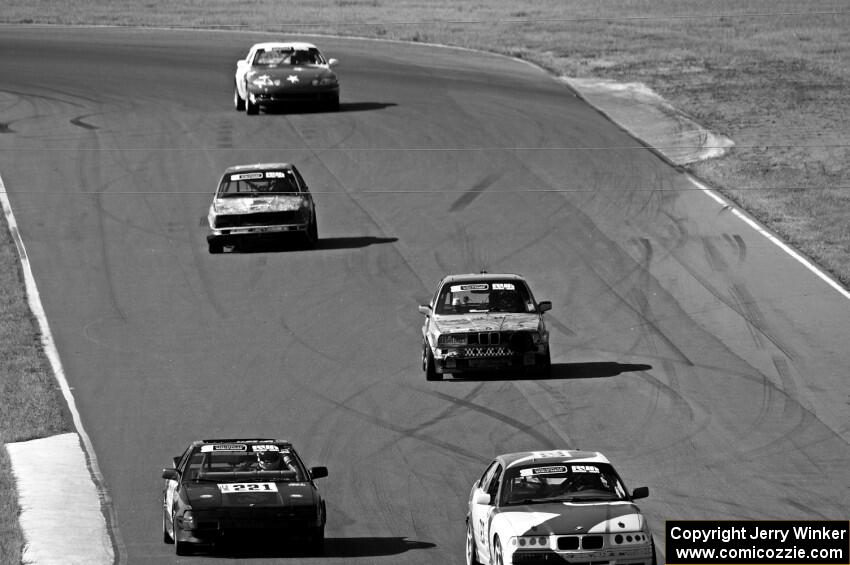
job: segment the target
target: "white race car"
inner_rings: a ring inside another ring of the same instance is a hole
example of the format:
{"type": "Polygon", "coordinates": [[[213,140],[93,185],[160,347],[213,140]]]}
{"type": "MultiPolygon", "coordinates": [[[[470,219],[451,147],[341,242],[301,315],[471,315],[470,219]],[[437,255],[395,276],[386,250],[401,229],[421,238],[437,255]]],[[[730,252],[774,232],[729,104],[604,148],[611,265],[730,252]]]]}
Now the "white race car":
{"type": "Polygon", "coordinates": [[[336,75],[330,68],[338,63],[336,59],[326,59],[313,44],[302,42],[266,42],[253,45],[244,59],[238,61],[235,73],[234,106],[237,111],[245,110],[249,114],[257,114],[260,107],[293,103],[319,103],[331,111],[339,110],[339,83],[336,75]]]}
{"type": "Polygon", "coordinates": [[[484,563],[489,565],[570,563],[620,565],[656,565],[655,545],[646,520],[632,500],[648,496],[648,487],[639,487],[630,493],[605,456],[597,452],[569,450],[511,453],[497,456],[473,485],[468,502],[466,545],[466,564],[471,565],[484,563]]]}

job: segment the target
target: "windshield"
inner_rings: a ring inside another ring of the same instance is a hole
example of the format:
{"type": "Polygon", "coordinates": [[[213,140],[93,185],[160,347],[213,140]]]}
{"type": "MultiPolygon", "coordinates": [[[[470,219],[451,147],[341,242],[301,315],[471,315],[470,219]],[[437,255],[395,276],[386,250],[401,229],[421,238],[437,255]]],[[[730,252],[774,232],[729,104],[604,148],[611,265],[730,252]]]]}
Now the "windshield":
{"type": "Polygon", "coordinates": [[[253,445],[235,444],[222,446],[206,444],[198,447],[191,457],[183,473],[184,481],[210,481],[221,482],[245,480],[247,474],[260,474],[277,471],[275,480],[303,482],[307,475],[302,463],[290,448],[277,445],[253,445]]]}
{"type": "Polygon", "coordinates": [[[252,65],[256,67],[264,67],[268,68],[282,66],[315,65],[321,65],[326,64],[326,61],[316,48],[304,49],[295,49],[291,47],[277,47],[258,51],[255,56],[252,65]]]}
{"type": "Polygon", "coordinates": [[[444,285],[438,298],[436,306],[436,313],[446,315],[459,314],[497,312],[504,313],[531,313],[536,312],[536,307],[525,284],[520,281],[490,281],[483,283],[456,283],[444,285]]]}
{"type": "Polygon", "coordinates": [[[626,489],[610,465],[599,463],[582,463],[578,464],[539,465],[507,470],[502,497],[503,504],[507,505],[530,504],[546,502],[567,502],[627,500],[626,489]]]}
{"type": "Polygon", "coordinates": [[[301,192],[295,176],[291,170],[286,169],[272,171],[228,174],[224,176],[218,190],[218,197],[224,197],[253,196],[271,194],[296,194],[301,192]]]}

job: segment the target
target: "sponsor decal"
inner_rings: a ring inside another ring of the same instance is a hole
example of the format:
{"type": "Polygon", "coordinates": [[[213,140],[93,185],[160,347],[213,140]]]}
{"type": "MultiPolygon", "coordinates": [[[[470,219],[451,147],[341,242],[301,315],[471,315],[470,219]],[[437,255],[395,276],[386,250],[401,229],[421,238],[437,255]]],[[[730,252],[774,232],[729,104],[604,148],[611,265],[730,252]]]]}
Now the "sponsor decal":
{"type": "Polygon", "coordinates": [[[532,457],[537,458],[564,457],[571,457],[571,453],[569,451],[561,450],[554,450],[550,451],[541,451],[533,452],[532,457]]]}
{"type": "Polygon", "coordinates": [[[201,452],[226,451],[230,451],[241,452],[249,450],[246,444],[211,444],[201,446],[201,452]]]}
{"type": "Polygon", "coordinates": [[[251,173],[242,173],[232,174],[230,180],[233,181],[243,180],[262,179],[264,175],[262,172],[253,172],[251,173]]]}
{"type": "Polygon", "coordinates": [[[552,474],[567,473],[567,466],[548,466],[546,467],[538,467],[522,469],[520,471],[520,476],[527,476],[545,474],[552,474]]]}
{"type": "Polygon", "coordinates": [[[257,452],[275,452],[280,451],[279,447],[275,445],[252,445],[252,451],[257,452]]]}
{"type": "Polygon", "coordinates": [[[470,284],[452,285],[450,289],[451,292],[472,291],[481,291],[489,289],[489,283],[477,283],[475,284],[470,284]]]}
{"type": "Polygon", "coordinates": [[[515,288],[514,284],[510,283],[493,283],[492,285],[492,289],[495,290],[515,290],[515,288]]]}
{"type": "Polygon", "coordinates": [[[220,491],[224,494],[235,494],[261,492],[278,492],[276,484],[272,482],[268,482],[264,483],[220,483],[217,485],[220,491]]]}
{"type": "Polygon", "coordinates": [[[289,75],[286,80],[291,83],[294,84],[299,82],[299,80],[298,76],[294,75],[289,75]]]}
{"type": "Polygon", "coordinates": [[[286,173],[282,171],[269,171],[265,173],[265,177],[268,178],[286,178],[286,173]]]}
{"type": "Polygon", "coordinates": [[[600,473],[599,468],[593,465],[572,465],[571,469],[573,473],[600,473]]]}

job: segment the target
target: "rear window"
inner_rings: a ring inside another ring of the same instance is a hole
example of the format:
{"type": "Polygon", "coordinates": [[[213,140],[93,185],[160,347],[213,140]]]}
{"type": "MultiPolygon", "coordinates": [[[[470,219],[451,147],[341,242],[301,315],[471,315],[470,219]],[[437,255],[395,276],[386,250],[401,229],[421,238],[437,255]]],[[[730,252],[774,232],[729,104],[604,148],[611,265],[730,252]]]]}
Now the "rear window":
{"type": "Polygon", "coordinates": [[[218,197],[245,196],[271,194],[290,194],[302,192],[295,175],[292,170],[284,169],[283,170],[231,173],[224,176],[219,186],[218,197]]]}

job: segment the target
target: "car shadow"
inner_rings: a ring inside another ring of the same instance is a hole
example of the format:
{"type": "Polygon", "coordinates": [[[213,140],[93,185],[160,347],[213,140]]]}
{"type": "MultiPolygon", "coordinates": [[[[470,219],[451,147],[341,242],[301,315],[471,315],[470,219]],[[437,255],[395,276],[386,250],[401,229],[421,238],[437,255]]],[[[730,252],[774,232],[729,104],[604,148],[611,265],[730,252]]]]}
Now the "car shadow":
{"type": "Polygon", "coordinates": [[[341,102],[338,110],[331,110],[317,103],[308,103],[297,103],[275,106],[264,107],[262,113],[269,115],[281,115],[333,113],[358,112],[380,110],[396,106],[396,103],[369,102],[355,102],[345,103],[341,102]]]}
{"type": "Polygon", "coordinates": [[[638,364],[623,364],[615,362],[588,362],[584,363],[552,363],[550,374],[546,378],[532,372],[516,372],[472,373],[446,380],[465,381],[493,381],[581,379],[604,378],[616,376],[628,372],[638,372],[652,369],[652,365],[638,364]]]}
{"type": "Polygon", "coordinates": [[[357,236],[351,237],[338,237],[320,238],[316,245],[311,247],[301,242],[296,238],[284,238],[278,239],[272,238],[253,241],[247,241],[231,248],[230,253],[250,254],[301,251],[319,251],[362,248],[372,245],[397,242],[399,238],[391,237],[357,236]]]}
{"type": "Polygon", "coordinates": [[[303,557],[346,558],[377,557],[398,555],[413,550],[431,549],[437,546],[433,543],[411,540],[401,537],[356,537],[354,538],[325,538],[324,550],[320,555],[310,551],[301,544],[290,542],[276,542],[265,539],[245,539],[241,538],[216,544],[205,551],[198,551],[211,557],[224,558],[258,558],[303,557]]]}

